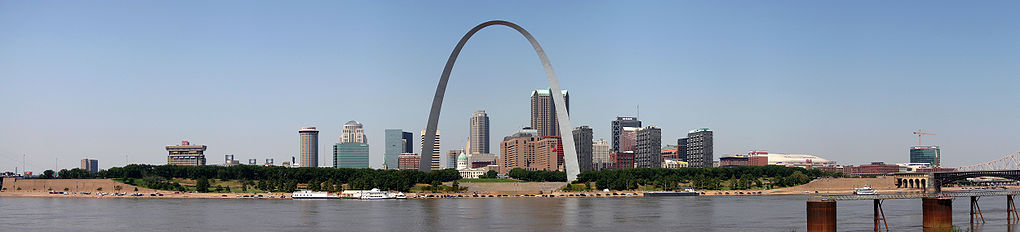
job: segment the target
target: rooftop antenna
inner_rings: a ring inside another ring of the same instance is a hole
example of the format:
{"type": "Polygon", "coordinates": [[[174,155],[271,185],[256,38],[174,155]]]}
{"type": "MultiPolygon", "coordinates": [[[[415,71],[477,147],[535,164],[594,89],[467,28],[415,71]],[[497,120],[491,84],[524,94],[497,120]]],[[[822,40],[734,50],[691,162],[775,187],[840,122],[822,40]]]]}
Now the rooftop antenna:
{"type": "Polygon", "coordinates": [[[641,105],[637,104],[637,111],[636,116],[639,120],[640,118],[640,106],[641,105]]]}

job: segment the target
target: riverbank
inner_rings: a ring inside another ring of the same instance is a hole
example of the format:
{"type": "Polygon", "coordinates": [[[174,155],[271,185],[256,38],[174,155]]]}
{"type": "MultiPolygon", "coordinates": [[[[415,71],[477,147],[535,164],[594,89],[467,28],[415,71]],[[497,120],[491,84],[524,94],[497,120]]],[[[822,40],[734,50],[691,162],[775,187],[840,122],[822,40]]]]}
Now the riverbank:
{"type": "MultiPolygon", "coordinates": [[[[74,198],[159,198],[182,199],[291,199],[291,193],[201,193],[154,190],[125,184],[109,179],[17,179],[9,178],[4,180],[4,190],[0,192],[0,197],[51,197],[74,198]],[[111,193],[123,193],[123,196],[116,196],[111,193]],[[107,193],[102,195],[97,193],[107,193]]],[[[461,187],[467,187],[467,191],[460,193],[406,193],[409,199],[459,198],[542,198],[565,197],[642,197],[646,191],[608,191],[565,192],[560,190],[567,182],[505,182],[501,183],[461,183],[461,187]]],[[[877,178],[831,178],[815,180],[807,184],[793,187],[767,190],[708,190],[698,191],[703,196],[750,196],[851,194],[854,187],[869,186],[883,193],[922,192],[918,189],[897,189],[894,183],[895,179],[890,177],[879,177],[877,178]]],[[[959,187],[946,187],[945,191],[964,190],[968,189],[959,187]]]]}

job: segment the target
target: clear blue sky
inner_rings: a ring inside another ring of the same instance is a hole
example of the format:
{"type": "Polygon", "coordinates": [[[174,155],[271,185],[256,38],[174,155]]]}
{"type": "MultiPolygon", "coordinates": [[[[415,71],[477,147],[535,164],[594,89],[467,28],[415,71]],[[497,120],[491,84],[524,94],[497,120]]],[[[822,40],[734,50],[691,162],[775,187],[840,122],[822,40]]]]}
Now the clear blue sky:
{"type": "MultiPolygon", "coordinates": [[[[563,87],[571,92],[572,124],[593,126],[596,138],[609,139],[610,121],[619,115],[634,115],[638,104],[643,124],[662,127],[664,144],[673,144],[689,130],[706,126],[716,131],[716,157],[759,149],[775,152],[816,154],[848,165],[874,161],[907,162],[908,147],[917,143],[910,131],[921,128],[939,134],[925,138],[925,143],[943,146],[943,163],[951,167],[996,159],[1020,148],[1020,1],[856,1],[852,2],[784,1],[727,1],[634,3],[614,1],[549,2],[409,1],[403,2],[339,1],[0,1],[0,170],[14,170],[25,153],[29,170],[78,167],[81,157],[99,158],[101,168],[124,165],[126,155],[131,163],[166,163],[164,146],[186,140],[208,145],[209,163],[220,163],[224,154],[235,154],[239,160],[275,158],[278,163],[298,154],[298,128],[311,125],[320,128],[320,162],[331,165],[331,145],[339,140],[340,124],[353,119],[363,122],[371,144],[371,167],[381,167],[384,128],[400,128],[417,133],[425,126],[431,97],[446,59],[458,39],[474,25],[492,19],[512,20],[530,31],[546,49],[563,87]]],[[[498,152],[498,141],[529,122],[529,91],[548,87],[539,61],[526,41],[509,28],[495,27],[482,30],[467,44],[452,75],[440,124],[443,151],[464,147],[471,112],[483,108],[491,116],[492,149],[498,152]]]]}

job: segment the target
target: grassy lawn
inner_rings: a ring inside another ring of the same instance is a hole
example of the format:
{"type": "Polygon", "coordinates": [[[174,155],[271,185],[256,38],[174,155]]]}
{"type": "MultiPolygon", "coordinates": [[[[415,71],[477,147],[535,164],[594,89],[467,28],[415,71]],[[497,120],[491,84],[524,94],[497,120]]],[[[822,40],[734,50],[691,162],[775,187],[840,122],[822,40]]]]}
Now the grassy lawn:
{"type": "Polygon", "coordinates": [[[524,181],[509,179],[462,179],[457,181],[464,183],[495,183],[514,182],[524,182],[524,181]]]}
{"type": "MultiPolygon", "coordinates": [[[[210,179],[210,191],[216,192],[215,189],[217,185],[219,185],[225,188],[229,186],[231,191],[228,193],[265,193],[266,191],[256,189],[251,186],[248,187],[247,191],[241,191],[242,182],[235,180],[226,180],[210,179]]],[[[196,186],[197,180],[179,178],[175,178],[171,181],[181,184],[187,191],[196,191],[196,186]]],[[[135,186],[146,188],[152,188],[147,186],[144,180],[139,178],[135,178],[133,182],[135,186]]],[[[125,188],[125,190],[133,190],[133,186],[128,188],[125,188]]],[[[124,182],[119,179],[114,179],[119,182],[124,182]]],[[[225,190],[220,193],[226,193],[225,190]]]]}

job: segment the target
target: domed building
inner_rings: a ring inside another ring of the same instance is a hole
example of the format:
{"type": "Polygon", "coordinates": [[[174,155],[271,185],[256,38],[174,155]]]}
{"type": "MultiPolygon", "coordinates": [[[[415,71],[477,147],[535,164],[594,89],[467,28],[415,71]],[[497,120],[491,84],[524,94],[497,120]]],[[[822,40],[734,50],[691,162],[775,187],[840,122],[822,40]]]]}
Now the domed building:
{"type": "Polygon", "coordinates": [[[467,155],[463,152],[461,152],[458,156],[456,160],[456,169],[458,170],[462,170],[469,169],[470,167],[468,161],[469,159],[467,155]]]}

